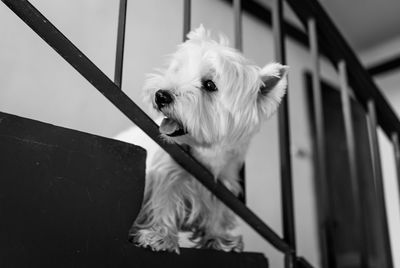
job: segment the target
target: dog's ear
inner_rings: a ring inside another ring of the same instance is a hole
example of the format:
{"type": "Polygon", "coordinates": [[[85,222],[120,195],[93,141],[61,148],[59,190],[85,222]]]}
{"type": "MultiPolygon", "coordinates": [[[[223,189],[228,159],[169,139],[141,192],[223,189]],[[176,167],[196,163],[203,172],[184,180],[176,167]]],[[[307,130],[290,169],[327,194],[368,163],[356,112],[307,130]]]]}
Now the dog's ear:
{"type": "Polygon", "coordinates": [[[199,24],[201,25],[197,28],[191,31],[187,34],[187,38],[190,40],[205,40],[210,38],[210,31],[206,30],[203,25],[204,24],[199,24]]]}
{"type": "Polygon", "coordinates": [[[282,65],[278,63],[270,63],[260,70],[260,76],[262,83],[259,92],[259,96],[258,96],[262,113],[267,117],[269,117],[276,111],[279,104],[286,91],[287,85],[287,78],[288,66],[282,65]]]}

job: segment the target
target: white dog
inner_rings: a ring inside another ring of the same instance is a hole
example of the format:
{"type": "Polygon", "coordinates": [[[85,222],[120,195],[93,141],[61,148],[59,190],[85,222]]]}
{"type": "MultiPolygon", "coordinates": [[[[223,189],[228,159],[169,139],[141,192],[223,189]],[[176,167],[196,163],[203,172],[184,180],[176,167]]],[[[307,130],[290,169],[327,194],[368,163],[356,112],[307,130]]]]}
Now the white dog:
{"type": "MultiPolygon", "coordinates": [[[[259,129],[261,123],[276,111],[287,86],[287,67],[276,63],[269,64],[262,68],[257,67],[244,58],[239,52],[229,46],[225,38],[221,37],[219,42],[212,40],[209,32],[201,26],[188,34],[188,40],[179,46],[177,51],[171,56],[168,68],[159,73],[150,75],[145,85],[145,98],[155,110],[161,113],[164,117],[159,128],[162,137],[168,142],[188,145],[193,156],[212,172],[214,176],[236,195],[240,194],[239,171],[244,162],[246,152],[252,137],[259,129]]],[[[145,197],[141,211],[133,226],[134,241],[140,246],[147,247],[157,251],[164,250],[179,252],[178,235],[179,231],[190,231],[192,240],[196,246],[231,251],[241,251],[243,247],[241,236],[233,236],[230,231],[235,227],[236,222],[234,214],[218,200],[194,178],[174,161],[167,153],[160,149],[154,154],[147,167],[145,197]]],[[[126,140],[130,132],[126,132],[118,138],[126,140]]]]}

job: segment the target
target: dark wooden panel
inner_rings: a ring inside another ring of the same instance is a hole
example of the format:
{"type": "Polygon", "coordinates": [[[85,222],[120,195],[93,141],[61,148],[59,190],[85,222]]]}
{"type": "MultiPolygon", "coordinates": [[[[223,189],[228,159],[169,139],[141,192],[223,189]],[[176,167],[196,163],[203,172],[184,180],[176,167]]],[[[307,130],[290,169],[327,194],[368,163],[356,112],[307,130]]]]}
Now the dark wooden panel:
{"type": "Polygon", "coordinates": [[[122,256],[127,254],[125,247],[128,242],[128,231],[140,208],[143,196],[145,172],[145,151],[140,147],[101,137],[75,131],[3,113],[0,114],[0,267],[87,267],[96,265],[113,267],[123,262],[122,256]]]}

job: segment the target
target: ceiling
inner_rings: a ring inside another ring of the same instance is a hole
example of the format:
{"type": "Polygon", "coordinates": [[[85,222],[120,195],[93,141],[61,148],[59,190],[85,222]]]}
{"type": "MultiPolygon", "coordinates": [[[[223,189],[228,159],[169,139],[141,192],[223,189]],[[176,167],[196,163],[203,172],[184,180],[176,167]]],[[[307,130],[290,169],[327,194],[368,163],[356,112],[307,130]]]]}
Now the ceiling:
{"type": "Polygon", "coordinates": [[[400,36],[400,0],[320,0],[321,3],[354,49],[359,50],[364,50],[373,47],[396,37],[400,36]]]}
{"type": "MultiPolygon", "coordinates": [[[[320,2],[352,47],[359,52],[371,48],[400,36],[400,0],[320,0],[320,2]]],[[[272,0],[258,0],[269,6],[272,0]]]]}

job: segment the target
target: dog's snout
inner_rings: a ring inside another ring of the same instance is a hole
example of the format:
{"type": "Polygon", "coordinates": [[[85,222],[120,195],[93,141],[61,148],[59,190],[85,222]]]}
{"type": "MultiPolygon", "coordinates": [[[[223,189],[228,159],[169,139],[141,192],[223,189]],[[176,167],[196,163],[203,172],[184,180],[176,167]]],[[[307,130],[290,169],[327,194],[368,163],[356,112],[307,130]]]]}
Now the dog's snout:
{"type": "Polygon", "coordinates": [[[169,91],[167,90],[161,90],[163,89],[159,90],[155,93],[155,101],[158,107],[161,108],[165,107],[173,101],[173,99],[169,91]]]}

